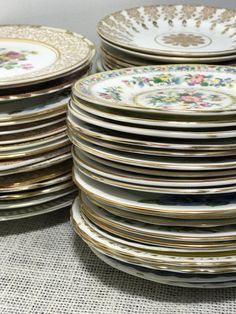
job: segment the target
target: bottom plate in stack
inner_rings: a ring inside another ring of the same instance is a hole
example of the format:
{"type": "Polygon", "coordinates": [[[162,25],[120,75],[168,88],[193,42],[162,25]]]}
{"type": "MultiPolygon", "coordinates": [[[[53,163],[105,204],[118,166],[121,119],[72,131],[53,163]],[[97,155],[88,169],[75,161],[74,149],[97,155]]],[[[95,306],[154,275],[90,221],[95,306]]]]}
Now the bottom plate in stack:
{"type": "MultiPolygon", "coordinates": [[[[113,227],[108,231],[103,228],[102,224],[98,225],[93,222],[88,216],[84,206],[85,201],[90,208],[96,206],[89,197],[82,193],[81,197],[77,197],[72,207],[71,216],[71,220],[75,230],[84,240],[98,257],[105,262],[110,265],[129,274],[153,281],[170,285],[186,287],[201,288],[219,288],[236,286],[235,250],[222,248],[217,251],[200,248],[195,249],[190,245],[186,249],[178,248],[174,249],[167,246],[145,244],[139,241],[136,241],[119,236],[113,231],[113,227]]],[[[214,238],[212,238],[212,244],[214,244],[214,238]]]]}

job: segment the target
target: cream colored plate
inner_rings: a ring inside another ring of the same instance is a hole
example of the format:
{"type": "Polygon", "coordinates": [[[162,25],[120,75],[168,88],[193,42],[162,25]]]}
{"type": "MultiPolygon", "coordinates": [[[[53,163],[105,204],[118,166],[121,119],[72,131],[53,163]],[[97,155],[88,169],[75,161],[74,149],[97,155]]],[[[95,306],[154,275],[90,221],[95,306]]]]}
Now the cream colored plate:
{"type": "Polygon", "coordinates": [[[29,147],[24,149],[14,150],[1,152],[0,156],[0,160],[4,160],[9,159],[9,160],[27,157],[32,157],[32,156],[44,153],[48,153],[48,152],[62,148],[69,145],[67,144],[71,143],[66,135],[62,135],[61,137],[56,140],[46,141],[41,145],[33,147],[29,147]]]}
{"type": "Polygon", "coordinates": [[[144,245],[142,245],[142,249],[137,249],[138,245],[133,242],[119,239],[119,242],[112,237],[98,229],[93,225],[89,224],[82,215],[80,211],[78,201],[76,201],[72,208],[72,218],[75,222],[77,229],[84,240],[90,240],[89,242],[97,247],[103,247],[116,255],[123,255],[124,258],[129,256],[132,259],[139,260],[141,264],[143,262],[156,267],[157,268],[163,268],[169,266],[176,268],[181,267],[192,267],[196,268],[196,271],[206,267],[220,267],[233,266],[235,262],[235,257],[232,252],[229,252],[229,256],[221,256],[221,251],[219,254],[213,253],[207,257],[199,255],[200,256],[185,256],[178,256],[174,253],[167,255],[162,254],[154,247],[150,246],[146,246],[147,250],[144,250],[144,245]]]}
{"type": "Polygon", "coordinates": [[[51,186],[50,185],[43,188],[38,189],[29,191],[28,190],[24,191],[20,191],[16,193],[10,193],[4,194],[0,193],[0,201],[12,201],[23,200],[27,198],[35,197],[36,196],[47,195],[48,193],[52,193],[60,191],[72,186],[72,184],[71,180],[67,181],[64,181],[61,183],[55,185],[55,184],[51,186]]]}
{"type": "Polygon", "coordinates": [[[0,177],[1,176],[12,175],[12,174],[28,172],[46,168],[50,166],[53,166],[60,163],[61,162],[67,161],[71,159],[71,155],[70,148],[69,146],[67,154],[66,152],[64,153],[49,159],[39,162],[25,166],[24,166],[17,168],[9,169],[11,170],[1,171],[0,177]]]}
{"type": "Polygon", "coordinates": [[[197,64],[214,64],[221,63],[221,64],[225,62],[234,61],[236,57],[236,54],[231,54],[219,56],[210,56],[195,57],[167,56],[159,54],[147,54],[143,52],[131,50],[129,50],[126,48],[118,46],[116,46],[106,40],[102,39],[103,43],[109,47],[111,47],[117,51],[116,55],[125,54],[127,59],[127,57],[132,60],[132,56],[136,58],[145,59],[150,62],[145,62],[141,65],[151,64],[149,63],[156,64],[161,64],[165,63],[174,64],[172,63],[179,64],[190,64],[188,63],[197,64]]]}
{"type": "MultiPolygon", "coordinates": [[[[83,151],[83,155],[97,163],[108,167],[112,167],[118,169],[131,173],[152,176],[159,176],[169,178],[174,178],[178,180],[180,178],[188,179],[193,178],[199,179],[200,178],[207,180],[206,178],[216,178],[228,176],[236,176],[236,169],[223,170],[207,171],[190,171],[182,170],[178,171],[172,170],[164,170],[145,167],[140,167],[132,165],[127,165],[120,163],[107,160],[91,154],[87,153],[83,151]]],[[[79,160],[75,152],[75,146],[72,149],[72,154],[74,161],[79,160]]]]}

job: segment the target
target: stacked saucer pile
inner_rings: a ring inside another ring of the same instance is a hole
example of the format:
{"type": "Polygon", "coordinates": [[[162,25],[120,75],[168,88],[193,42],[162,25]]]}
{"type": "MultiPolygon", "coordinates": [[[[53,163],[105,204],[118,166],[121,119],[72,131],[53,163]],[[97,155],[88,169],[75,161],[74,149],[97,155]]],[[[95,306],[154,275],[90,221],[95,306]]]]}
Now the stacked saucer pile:
{"type": "Polygon", "coordinates": [[[68,113],[69,136],[73,143],[74,181],[81,190],[81,194],[75,201],[72,208],[71,217],[75,230],[101,259],[120,270],[148,279],[172,285],[191,287],[228,287],[236,285],[236,156],[236,68],[219,66],[181,65],[168,65],[133,68],[101,73],[87,77],[75,83],[68,113]]]}
{"type": "Polygon", "coordinates": [[[0,220],[7,220],[28,217],[70,206],[75,193],[75,189],[71,176],[71,149],[69,140],[66,133],[66,113],[70,92],[70,88],[75,79],[80,78],[89,72],[94,54],[94,46],[88,40],[77,34],[63,30],[37,26],[15,25],[0,26],[0,172],[0,220]]]}
{"type": "Polygon", "coordinates": [[[111,14],[105,17],[99,22],[97,27],[98,33],[101,38],[101,58],[98,62],[98,70],[102,71],[106,70],[124,68],[132,66],[137,66],[167,63],[196,63],[205,64],[216,63],[220,64],[229,63],[235,63],[236,57],[236,46],[235,42],[236,36],[235,30],[236,16],[236,11],[227,9],[202,6],[178,5],[156,5],[150,6],[138,7],[120,11],[111,14]]]}

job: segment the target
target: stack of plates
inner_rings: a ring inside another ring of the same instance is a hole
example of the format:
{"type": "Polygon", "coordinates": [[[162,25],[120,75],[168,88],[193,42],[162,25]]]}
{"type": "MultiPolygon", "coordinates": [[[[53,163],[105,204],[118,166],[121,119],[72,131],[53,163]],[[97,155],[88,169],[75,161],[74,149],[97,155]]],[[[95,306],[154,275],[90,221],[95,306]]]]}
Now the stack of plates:
{"type": "Polygon", "coordinates": [[[191,287],[228,287],[236,285],[236,158],[236,68],[232,67],[193,65],[170,65],[133,68],[101,73],[87,77],[75,83],[68,113],[69,136],[74,145],[73,150],[74,169],[73,174],[75,183],[81,190],[81,194],[75,201],[72,208],[72,221],[76,231],[99,257],[107,263],[126,272],[148,279],[172,285],[191,287]]]}
{"type": "Polygon", "coordinates": [[[70,206],[75,192],[75,188],[71,178],[71,164],[70,143],[66,133],[66,113],[70,92],[70,88],[74,80],[83,76],[89,72],[94,54],[94,47],[92,43],[80,35],[63,30],[38,26],[16,25],[0,26],[0,161],[0,220],[7,220],[27,217],[70,206]]]}
{"type": "Polygon", "coordinates": [[[227,9],[202,6],[178,5],[154,5],[134,8],[120,11],[111,14],[103,18],[98,24],[97,29],[102,41],[101,46],[101,60],[98,61],[98,70],[102,71],[106,70],[123,68],[134,66],[168,63],[199,63],[204,64],[215,63],[226,64],[235,63],[236,57],[236,46],[235,42],[236,38],[235,28],[236,18],[236,11],[227,9]]]}

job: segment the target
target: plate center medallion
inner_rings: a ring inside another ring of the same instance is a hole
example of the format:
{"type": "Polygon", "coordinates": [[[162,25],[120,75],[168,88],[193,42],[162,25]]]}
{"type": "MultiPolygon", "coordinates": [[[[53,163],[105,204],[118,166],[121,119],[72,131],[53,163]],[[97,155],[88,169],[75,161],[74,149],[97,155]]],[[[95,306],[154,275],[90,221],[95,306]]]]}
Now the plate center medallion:
{"type": "Polygon", "coordinates": [[[134,100],[136,104],[140,107],[145,107],[154,108],[158,110],[162,110],[185,111],[211,111],[224,110],[227,106],[228,108],[236,102],[233,96],[223,93],[217,92],[212,90],[189,88],[169,88],[165,89],[159,89],[152,91],[142,93],[136,96],[134,100]]]}
{"type": "Polygon", "coordinates": [[[156,43],[160,44],[160,45],[172,48],[177,48],[175,47],[184,48],[200,48],[208,46],[211,42],[211,39],[207,36],[202,34],[198,34],[183,32],[179,32],[177,33],[166,33],[156,36],[155,39],[156,43]]]}

